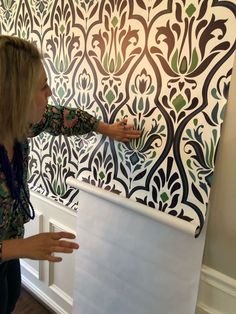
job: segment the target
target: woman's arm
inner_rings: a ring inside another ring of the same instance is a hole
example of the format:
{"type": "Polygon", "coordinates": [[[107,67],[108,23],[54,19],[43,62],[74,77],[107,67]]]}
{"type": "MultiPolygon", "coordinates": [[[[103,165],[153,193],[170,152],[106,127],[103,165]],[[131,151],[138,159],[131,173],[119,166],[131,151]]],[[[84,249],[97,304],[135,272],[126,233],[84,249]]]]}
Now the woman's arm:
{"type": "Polygon", "coordinates": [[[50,233],[42,233],[23,239],[18,239],[4,240],[2,243],[2,253],[1,260],[4,261],[21,258],[27,258],[37,260],[47,260],[51,262],[59,262],[63,259],[61,257],[57,257],[52,255],[54,253],[72,253],[74,249],[78,249],[79,245],[74,242],[63,240],[61,239],[65,238],[70,239],[74,239],[75,235],[71,233],[65,232],[54,232],[50,233]]]}
{"type": "Polygon", "coordinates": [[[78,108],[69,108],[61,106],[53,106],[48,104],[46,108],[45,112],[40,122],[31,126],[30,129],[29,137],[33,137],[38,135],[42,132],[46,132],[54,136],[60,135],[64,135],[68,136],[85,134],[95,130],[98,124],[98,120],[88,113],[78,108]]]}
{"type": "Polygon", "coordinates": [[[140,137],[142,131],[133,130],[133,125],[127,125],[127,120],[125,119],[119,122],[111,124],[107,124],[97,120],[97,119],[85,111],[78,108],[68,108],[60,106],[54,106],[48,105],[41,121],[37,124],[31,126],[30,131],[29,137],[37,136],[44,131],[49,133],[55,136],[61,134],[68,136],[85,134],[94,131],[110,137],[115,140],[122,141],[126,142],[132,139],[140,137]]]}
{"type": "Polygon", "coordinates": [[[107,124],[100,121],[95,131],[111,138],[118,141],[127,142],[133,139],[139,138],[141,134],[141,131],[133,129],[133,125],[131,124],[128,125],[126,119],[123,120],[112,124],[107,124]]]}

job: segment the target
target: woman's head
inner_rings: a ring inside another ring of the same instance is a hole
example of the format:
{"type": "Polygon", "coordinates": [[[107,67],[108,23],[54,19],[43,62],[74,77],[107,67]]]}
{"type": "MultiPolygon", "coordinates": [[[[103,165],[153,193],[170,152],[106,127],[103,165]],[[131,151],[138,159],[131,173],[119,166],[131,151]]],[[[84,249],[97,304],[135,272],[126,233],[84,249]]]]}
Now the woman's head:
{"type": "Polygon", "coordinates": [[[43,92],[39,90],[42,78],[40,78],[46,76],[41,61],[41,56],[37,48],[31,43],[20,38],[2,35],[0,38],[0,143],[8,143],[17,140],[21,140],[27,136],[29,124],[31,122],[35,123],[38,119],[36,110],[38,110],[36,106],[39,106],[39,93],[43,94],[43,92]]]}

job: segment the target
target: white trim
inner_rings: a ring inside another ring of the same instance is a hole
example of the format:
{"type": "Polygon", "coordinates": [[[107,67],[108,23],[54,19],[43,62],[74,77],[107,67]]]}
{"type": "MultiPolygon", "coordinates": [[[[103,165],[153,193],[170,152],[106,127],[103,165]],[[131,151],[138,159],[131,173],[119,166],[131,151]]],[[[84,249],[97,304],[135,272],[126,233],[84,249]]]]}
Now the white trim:
{"type": "Polygon", "coordinates": [[[51,199],[46,196],[42,195],[35,191],[30,190],[30,195],[31,195],[35,198],[48,204],[55,207],[55,206],[59,209],[75,217],[77,216],[77,211],[74,210],[62,204],[55,201],[56,200],[51,199]]]}
{"type": "MultiPolygon", "coordinates": [[[[39,260],[35,262],[37,269],[28,262],[31,262],[27,259],[21,259],[20,262],[21,266],[27,271],[33,275],[33,276],[39,280],[42,280],[42,261],[39,260]]],[[[36,220],[36,223],[38,218],[38,223],[36,227],[38,227],[38,228],[37,232],[39,233],[43,232],[43,215],[41,211],[37,210],[35,210],[35,222],[36,220]]],[[[25,228],[25,236],[31,236],[35,234],[36,228],[32,228],[31,226],[27,233],[27,229],[29,225],[26,225],[25,228]]]]}
{"type": "Polygon", "coordinates": [[[149,207],[140,203],[133,201],[135,200],[128,199],[123,196],[115,194],[100,188],[78,180],[72,177],[66,178],[66,184],[73,187],[81,190],[88,193],[111,202],[112,203],[120,205],[122,202],[122,208],[134,211],[139,214],[170,226],[176,229],[191,235],[192,236],[197,236],[199,232],[199,228],[198,226],[181,219],[172,216],[166,213],[157,210],[155,211],[149,207]]]}
{"type": "Polygon", "coordinates": [[[23,268],[30,273],[36,278],[40,280],[41,280],[40,272],[41,271],[37,270],[27,263],[26,261],[22,260],[21,259],[20,263],[23,268]]]}
{"type": "MultiPolygon", "coordinates": [[[[49,270],[48,283],[48,287],[62,299],[70,306],[72,307],[73,305],[73,300],[71,296],[70,296],[64,291],[54,283],[54,268],[55,264],[51,262],[49,262],[49,270]]],[[[55,232],[55,227],[61,230],[62,231],[70,232],[76,235],[76,234],[73,230],[54,219],[50,219],[49,222],[49,231],[51,232],[55,232]]]]}
{"type": "Polygon", "coordinates": [[[62,299],[70,306],[73,307],[73,298],[72,298],[66,293],[56,285],[55,284],[51,284],[49,287],[50,289],[62,299]]]}
{"type": "Polygon", "coordinates": [[[31,291],[35,296],[41,300],[50,308],[58,314],[67,314],[69,313],[64,310],[45,293],[29,280],[24,276],[22,274],[22,281],[23,285],[31,291]]]}
{"type": "Polygon", "coordinates": [[[69,232],[75,235],[75,237],[77,237],[76,232],[71,228],[70,228],[62,223],[58,221],[55,219],[49,219],[49,232],[55,232],[55,227],[59,229],[64,232],[69,232]]]}
{"type": "Polygon", "coordinates": [[[199,303],[197,307],[197,309],[196,314],[223,314],[215,310],[214,309],[207,306],[201,303],[199,303]]]}
{"type": "Polygon", "coordinates": [[[236,310],[236,280],[228,276],[205,265],[202,266],[200,286],[198,301],[197,310],[196,314],[204,314],[202,313],[211,314],[235,314],[236,310]]]}
{"type": "Polygon", "coordinates": [[[203,265],[202,267],[201,274],[201,280],[218,289],[229,295],[234,296],[232,297],[236,298],[236,280],[226,275],[211,268],[207,266],[203,265]]]}

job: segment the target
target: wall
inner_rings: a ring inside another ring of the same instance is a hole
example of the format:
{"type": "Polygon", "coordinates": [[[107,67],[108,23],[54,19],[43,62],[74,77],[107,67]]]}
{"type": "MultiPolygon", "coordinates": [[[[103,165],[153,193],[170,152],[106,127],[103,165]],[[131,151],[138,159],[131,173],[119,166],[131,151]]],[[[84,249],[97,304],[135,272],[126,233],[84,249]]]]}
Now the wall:
{"type": "MultiPolygon", "coordinates": [[[[75,199],[77,191],[65,185],[66,178],[73,175],[105,188],[199,225],[204,222],[215,162],[215,154],[222,124],[233,57],[234,33],[230,31],[235,28],[235,1],[186,1],[122,0],[92,1],[77,0],[73,1],[3,0],[0,4],[0,32],[19,36],[31,40],[43,51],[46,70],[53,90],[52,103],[83,108],[105,121],[111,122],[126,116],[144,131],[141,140],[130,145],[117,144],[98,136],[91,135],[71,138],[53,137],[43,134],[31,142],[30,171],[29,179],[31,188],[67,206],[77,209],[78,205],[75,199]]],[[[220,145],[214,185],[211,195],[211,209],[204,263],[236,279],[233,248],[235,241],[234,199],[235,183],[235,133],[233,135],[235,117],[234,92],[232,87],[226,118],[226,127],[222,129],[224,138],[220,145]]]]}
{"type": "Polygon", "coordinates": [[[210,199],[210,209],[206,239],[198,300],[198,314],[234,314],[236,306],[236,253],[235,249],[236,233],[236,216],[235,214],[236,208],[235,204],[236,200],[236,177],[235,173],[236,147],[235,143],[236,137],[236,128],[235,124],[236,114],[235,98],[236,78],[236,58],[234,64],[234,68],[230,88],[226,114],[216,162],[216,168],[210,199]]]}
{"type": "Polygon", "coordinates": [[[235,279],[236,279],[236,252],[235,248],[236,238],[236,159],[236,105],[235,101],[236,97],[236,60],[235,58],[234,69],[229,94],[227,110],[223,127],[216,164],[216,169],[210,199],[210,211],[204,258],[204,264],[235,279]]]}

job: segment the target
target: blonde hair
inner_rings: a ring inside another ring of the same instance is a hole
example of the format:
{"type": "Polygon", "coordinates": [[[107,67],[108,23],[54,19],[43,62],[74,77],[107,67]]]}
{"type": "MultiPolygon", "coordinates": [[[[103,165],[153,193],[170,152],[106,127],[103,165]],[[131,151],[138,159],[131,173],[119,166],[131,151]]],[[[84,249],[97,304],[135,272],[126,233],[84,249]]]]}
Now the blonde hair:
{"type": "Polygon", "coordinates": [[[33,98],[37,80],[39,75],[39,71],[41,62],[41,56],[37,48],[31,43],[25,40],[16,37],[0,35],[0,40],[0,143],[10,143],[16,140],[20,141],[27,136],[29,125],[29,118],[30,110],[33,110],[33,98]]]}

